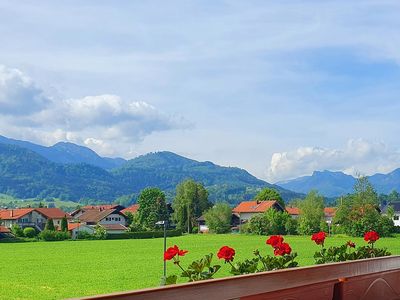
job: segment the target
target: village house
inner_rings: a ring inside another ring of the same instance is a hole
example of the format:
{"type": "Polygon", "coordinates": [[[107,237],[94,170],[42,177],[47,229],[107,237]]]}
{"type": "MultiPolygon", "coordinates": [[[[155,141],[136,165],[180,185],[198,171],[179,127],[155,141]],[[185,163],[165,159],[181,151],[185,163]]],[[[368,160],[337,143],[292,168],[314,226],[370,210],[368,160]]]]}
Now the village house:
{"type": "Polygon", "coordinates": [[[72,239],[76,239],[80,232],[84,232],[88,234],[92,235],[95,233],[95,229],[94,226],[91,226],[79,223],[69,223],[68,226],[68,231],[70,232],[71,236],[72,239]]]}
{"type": "Polygon", "coordinates": [[[6,209],[0,210],[0,218],[2,222],[5,227],[10,228],[15,224],[19,225],[21,228],[30,227],[36,228],[37,230],[41,231],[43,230],[48,219],[52,219],[55,226],[61,226],[61,221],[64,216],[71,220],[71,216],[67,213],[58,208],[21,208],[19,209],[6,209]]]}
{"type": "Polygon", "coordinates": [[[393,202],[395,203],[390,203],[386,205],[382,208],[382,213],[386,215],[387,215],[388,210],[389,206],[393,207],[394,213],[394,214],[392,218],[393,221],[395,226],[400,226],[400,202],[393,202]]]}
{"type": "Polygon", "coordinates": [[[84,206],[71,212],[70,215],[76,218],[83,214],[85,212],[89,210],[106,210],[113,209],[119,211],[121,211],[126,208],[125,207],[117,204],[112,204],[108,205],[92,205],[84,206]]]}
{"type": "MultiPolygon", "coordinates": [[[[327,207],[325,208],[324,209],[324,213],[325,221],[329,224],[331,224],[336,212],[336,208],[332,207],[327,207]]],[[[300,209],[296,207],[285,207],[286,210],[293,219],[298,219],[301,213],[300,209]]]]}
{"type": "Polygon", "coordinates": [[[252,217],[257,214],[266,212],[269,209],[274,209],[283,213],[284,209],[277,201],[273,200],[271,201],[244,201],[242,202],[232,210],[233,214],[235,214],[239,219],[239,224],[246,222],[252,217]]]}
{"type": "Polygon", "coordinates": [[[122,233],[127,230],[126,223],[126,218],[124,214],[120,210],[116,209],[104,209],[101,207],[98,209],[89,209],[85,211],[77,216],[75,215],[76,220],[81,223],[85,225],[100,225],[106,229],[107,233],[111,234],[122,233]]]}

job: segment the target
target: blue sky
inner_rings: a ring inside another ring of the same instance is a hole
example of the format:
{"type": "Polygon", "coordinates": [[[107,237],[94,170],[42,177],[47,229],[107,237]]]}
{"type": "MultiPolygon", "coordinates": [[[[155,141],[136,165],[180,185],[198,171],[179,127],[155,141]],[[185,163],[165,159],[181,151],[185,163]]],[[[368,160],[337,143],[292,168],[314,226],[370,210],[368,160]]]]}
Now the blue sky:
{"type": "Polygon", "coordinates": [[[259,177],[273,182],[310,174],[315,170],[342,170],[349,174],[387,172],[400,166],[399,138],[400,83],[400,3],[395,1],[80,1],[0,1],[0,134],[49,145],[63,139],[90,147],[103,155],[130,158],[152,151],[168,150],[199,160],[209,160],[222,165],[242,167],[259,177]]]}

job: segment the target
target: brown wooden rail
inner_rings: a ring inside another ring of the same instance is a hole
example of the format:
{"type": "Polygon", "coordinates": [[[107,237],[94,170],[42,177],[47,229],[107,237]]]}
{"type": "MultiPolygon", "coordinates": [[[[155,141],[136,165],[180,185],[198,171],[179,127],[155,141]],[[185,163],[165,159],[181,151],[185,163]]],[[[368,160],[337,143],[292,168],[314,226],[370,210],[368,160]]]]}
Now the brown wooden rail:
{"type": "Polygon", "coordinates": [[[188,299],[199,300],[222,299],[239,299],[250,300],[273,299],[331,299],[338,300],[343,299],[347,300],[360,299],[366,300],[375,299],[400,299],[400,256],[390,256],[386,257],[320,265],[252,274],[163,287],[87,297],[76,299],[117,300],[133,300],[162,299],[169,300],[188,299]]]}

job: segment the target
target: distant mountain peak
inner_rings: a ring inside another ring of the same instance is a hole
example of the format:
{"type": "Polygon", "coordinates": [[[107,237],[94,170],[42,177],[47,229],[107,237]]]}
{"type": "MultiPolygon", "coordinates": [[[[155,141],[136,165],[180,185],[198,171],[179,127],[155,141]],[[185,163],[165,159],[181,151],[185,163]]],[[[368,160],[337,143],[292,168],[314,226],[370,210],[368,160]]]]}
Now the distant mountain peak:
{"type": "Polygon", "coordinates": [[[126,161],[120,158],[113,158],[101,157],[93,150],[87,147],[64,141],[56,143],[52,146],[48,147],[29,142],[12,139],[2,136],[0,136],[0,144],[16,145],[30,150],[53,162],[65,164],[67,163],[71,164],[84,163],[89,164],[106,169],[110,169],[118,167],[125,163],[126,161]]]}

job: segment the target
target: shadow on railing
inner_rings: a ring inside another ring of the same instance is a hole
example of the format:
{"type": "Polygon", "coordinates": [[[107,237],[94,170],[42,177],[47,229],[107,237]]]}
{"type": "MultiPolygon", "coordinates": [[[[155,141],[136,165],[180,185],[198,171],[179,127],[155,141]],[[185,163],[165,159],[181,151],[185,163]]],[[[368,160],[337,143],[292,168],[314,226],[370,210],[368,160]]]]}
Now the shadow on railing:
{"type": "Polygon", "coordinates": [[[400,256],[390,256],[377,258],[296,268],[210,280],[149,289],[80,298],[85,299],[142,300],[153,299],[164,300],[192,299],[196,300],[225,299],[241,299],[250,300],[273,299],[294,299],[305,300],[322,299],[347,300],[360,299],[364,300],[389,299],[400,299],[400,256]]]}

